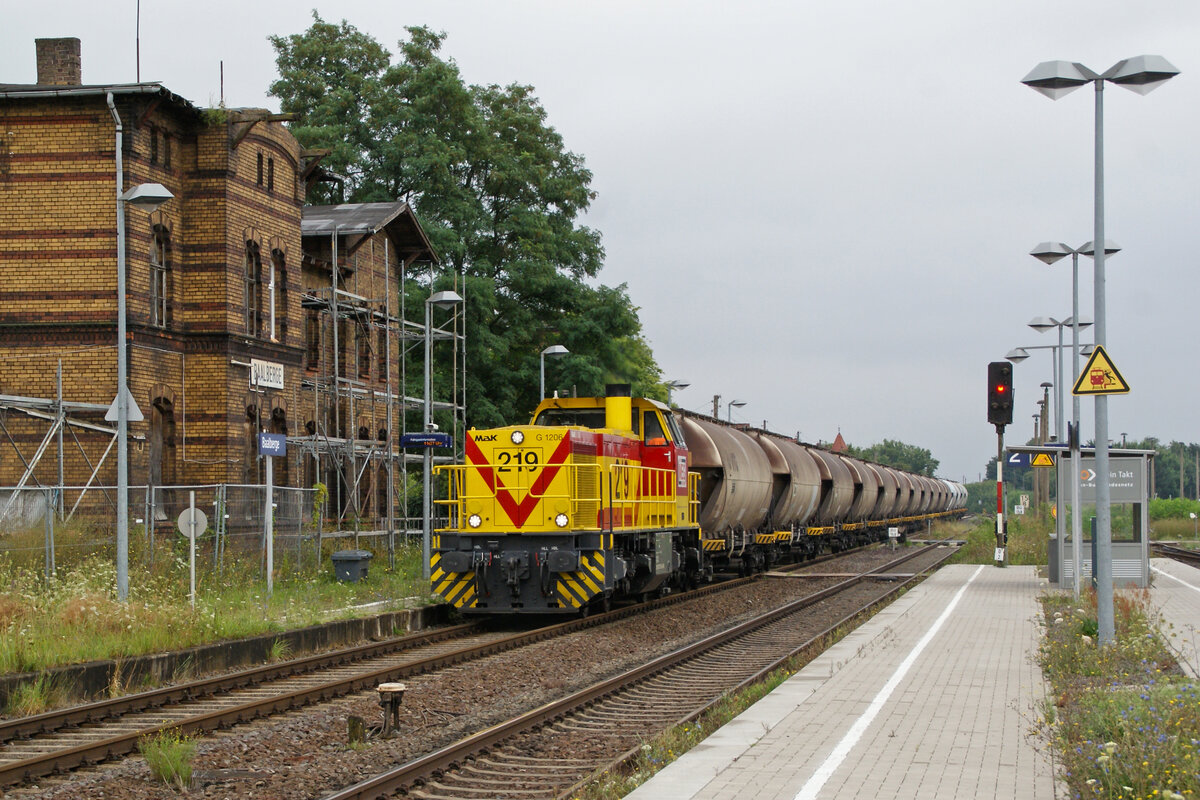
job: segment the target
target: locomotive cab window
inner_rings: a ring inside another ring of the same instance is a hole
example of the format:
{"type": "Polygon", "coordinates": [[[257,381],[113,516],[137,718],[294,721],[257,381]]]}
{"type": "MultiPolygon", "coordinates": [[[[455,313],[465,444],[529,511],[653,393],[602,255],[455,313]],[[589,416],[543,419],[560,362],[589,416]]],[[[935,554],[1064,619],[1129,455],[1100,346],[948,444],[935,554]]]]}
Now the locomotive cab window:
{"type": "Polygon", "coordinates": [[[673,413],[665,413],[665,418],[671,439],[676,445],[685,446],[685,440],[676,417],[673,413]]]}
{"type": "Polygon", "coordinates": [[[656,411],[644,411],[644,422],[643,426],[644,436],[644,444],[651,446],[664,446],[668,444],[668,440],[665,433],[656,411]]]}
{"type": "Polygon", "coordinates": [[[605,413],[603,409],[547,409],[539,413],[533,424],[538,426],[559,427],[569,426],[593,429],[600,429],[605,427],[605,413]]]}

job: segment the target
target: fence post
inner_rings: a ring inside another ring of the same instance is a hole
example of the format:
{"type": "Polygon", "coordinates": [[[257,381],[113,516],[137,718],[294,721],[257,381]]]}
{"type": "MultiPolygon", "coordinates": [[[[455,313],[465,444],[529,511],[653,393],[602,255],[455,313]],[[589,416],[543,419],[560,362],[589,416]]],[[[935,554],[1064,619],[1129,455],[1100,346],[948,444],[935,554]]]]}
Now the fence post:
{"type": "Polygon", "coordinates": [[[54,490],[48,489],[44,491],[45,509],[45,577],[48,582],[55,569],[54,546],[54,525],[53,521],[54,507],[54,490]]]}

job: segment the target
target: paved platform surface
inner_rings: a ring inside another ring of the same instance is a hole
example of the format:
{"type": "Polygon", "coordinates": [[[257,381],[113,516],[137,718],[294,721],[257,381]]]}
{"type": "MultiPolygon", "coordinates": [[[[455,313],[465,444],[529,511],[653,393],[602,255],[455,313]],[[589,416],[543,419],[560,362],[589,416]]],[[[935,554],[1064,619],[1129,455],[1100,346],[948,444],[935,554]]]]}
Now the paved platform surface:
{"type": "Polygon", "coordinates": [[[1049,753],[1032,731],[1045,686],[1034,656],[1039,638],[1037,597],[1050,586],[1030,567],[955,565],[942,569],[829,650],[729,724],[626,797],[641,800],[744,798],[1050,798],[1066,794],[1056,786],[1049,753]]]}
{"type": "Polygon", "coordinates": [[[1200,570],[1173,560],[1164,558],[1152,558],[1150,562],[1151,570],[1152,602],[1159,610],[1164,623],[1163,627],[1182,667],[1193,678],[1199,677],[1200,629],[1200,570]]]}

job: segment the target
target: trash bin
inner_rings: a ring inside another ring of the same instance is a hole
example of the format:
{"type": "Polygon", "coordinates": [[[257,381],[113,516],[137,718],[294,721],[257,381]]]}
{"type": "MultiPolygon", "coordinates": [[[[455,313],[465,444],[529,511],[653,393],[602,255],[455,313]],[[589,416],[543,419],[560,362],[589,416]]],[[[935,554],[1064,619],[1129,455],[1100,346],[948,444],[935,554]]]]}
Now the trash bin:
{"type": "Polygon", "coordinates": [[[367,578],[369,561],[374,556],[370,551],[362,550],[345,550],[335,552],[331,555],[337,580],[347,582],[355,582],[367,578]]]}

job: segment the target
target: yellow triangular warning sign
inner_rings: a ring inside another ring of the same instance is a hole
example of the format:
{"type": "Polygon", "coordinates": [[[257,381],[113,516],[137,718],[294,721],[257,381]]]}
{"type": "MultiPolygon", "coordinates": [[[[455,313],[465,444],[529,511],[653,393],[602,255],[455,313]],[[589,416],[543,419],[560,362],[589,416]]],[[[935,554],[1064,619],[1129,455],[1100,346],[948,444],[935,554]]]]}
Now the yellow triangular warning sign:
{"type": "Polygon", "coordinates": [[[1128,393],[1131,389],[1108,356],[1102,346],[1097,346],[1075,383],[1072,391],[1074,395],[1092,395],[1128,393]]]}
{"type": "Polygon", "coordinates": [[[1053,456],[1047,453],[1037,453],[1032,457],[1031,466],[1036,467],[1053,467],[1055,463],[1053,456]]]}

